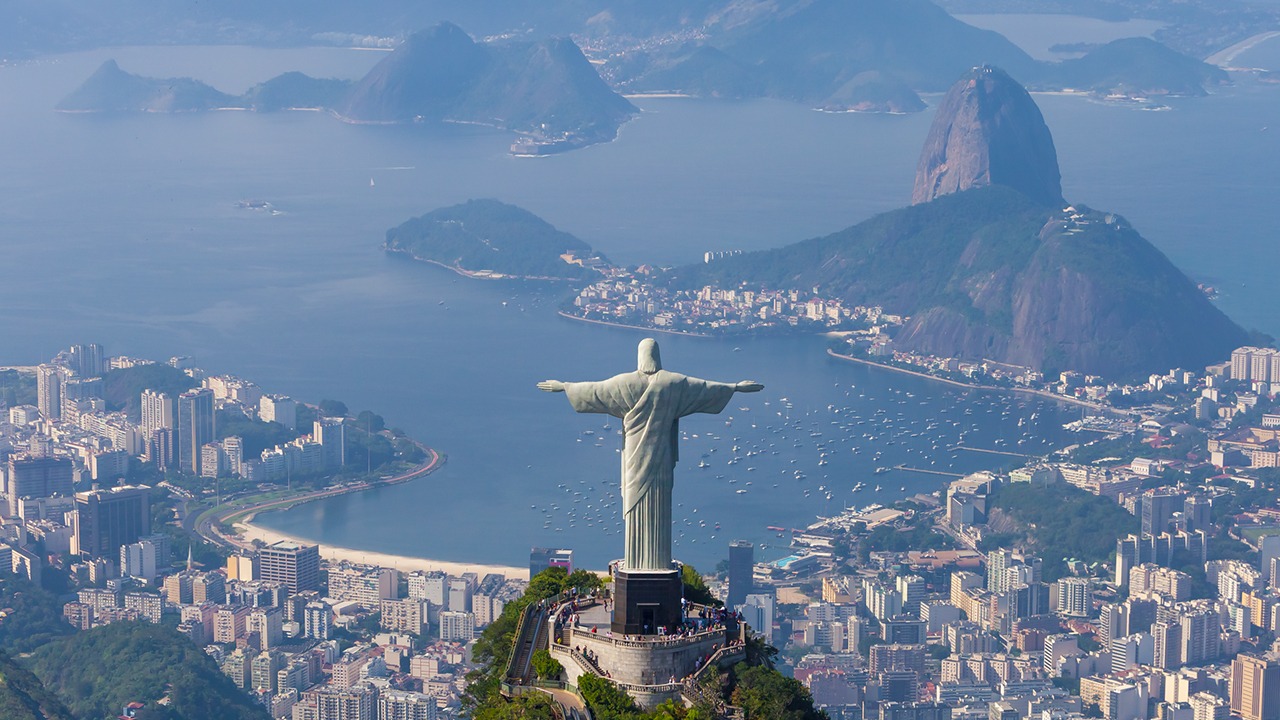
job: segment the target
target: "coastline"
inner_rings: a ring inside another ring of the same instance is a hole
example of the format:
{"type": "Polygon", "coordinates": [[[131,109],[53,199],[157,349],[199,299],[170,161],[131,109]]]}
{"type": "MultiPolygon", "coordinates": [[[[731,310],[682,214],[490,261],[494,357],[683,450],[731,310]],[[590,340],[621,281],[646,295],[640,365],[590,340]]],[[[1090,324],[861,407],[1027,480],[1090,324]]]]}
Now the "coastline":
{"type": "MultiPolygon", "coordinates": [[[[318,543],[313,543],[318,545],[320,556],[330,562],[344,561],[389,567],[404,572],[419,570],[426,571],[443,571],[455,576],[465,572],[475,572],[480,574],[497,573],[512,579],[528,579],[528,569],[510,566],[435,560],[427,558],[397,555],[318,543]]],[[[240,537],[251,543],[256,539],[268,544],[283,540],[300,543],[313,544],[310,540],[277,532],[252,523],[252,515],[244,520],[236,523],[232,526],[240,533],[240,537]]]]}
{"type": "Polygon", "coordinates": [[[627,324],[580,317],[558,310],[557,313],[562,317],[577,321],[612,327],[637,330],[656,332],[686,337],[703,338],[711,338],[715,336],[684,331],[666,329],[653,327],[629,325],[627,324]]]}
{"type": "Polygon", "coordinates": [[[464,269],[456,265],[449,265],[439,261],[421,257],[416,255],[410,251],[402,248],[393,248],[384,243],[382,249],[387,252],[403,255],[415,261],[432,264],[451,271],[463,277],[481,280],[526,280],[552,282],[575,282],[581,279],[546,276],[511,275],[489,271],[472,271],[464,269]]]}
{"type": "Polygon", "coordinates": [[[445,463],[445,456],[419,443],[429,457],[426,462],[402,474],[379,481],[319,490],[284,499],[271,500],[246,507],[235,507],[208,513],[197,520],[194,530],[197,535],[214,544],[247,550],[255,549],[255,540],[270,544],[281,540],[318,545],[321,557],[332,562],[347,561],[357,563],[370,563],[403,571],[422,570],[441,570],[455,575],[465,572],[498,573],[512,579],[528,579],[528,568],[479,563],[457,562],[391,554],[332,545],[282,533],[254,524],[253,520],[259,512],[287,509],[318,500],[383,486],[399,484],[433,473],[445,463]],[[226,534],[219,530],[219,525],[228,521],[235,532],[226,534]]]}
{"type": "Polygon", "coordinates": [[[906,374],[967,389],[983,391],[1016,393],[1034,395],[1042,398],[1061,402],[1087,408],[1101,412],[1114,413],[1114,409],[1092,402],[1068,397],[1029,388],[988,386],[964,383],[926,373],[872,361],[865,359],[838,353],[828,348],[826,353],[831,357],[906,374]]]}

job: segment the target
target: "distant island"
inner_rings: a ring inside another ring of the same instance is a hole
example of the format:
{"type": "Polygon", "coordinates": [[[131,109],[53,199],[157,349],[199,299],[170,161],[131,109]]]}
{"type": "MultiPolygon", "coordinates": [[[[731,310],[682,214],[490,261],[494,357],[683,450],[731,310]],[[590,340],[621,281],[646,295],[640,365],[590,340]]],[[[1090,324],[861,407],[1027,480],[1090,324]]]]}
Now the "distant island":
{"type": "Polygon", "coordinates": [[[237,105],[237,98],[219,91],[206,84],[190,78],[146,78],[123,71],[115,60],[107,60],[80,86],[57,105],[56,109],[63,112],[189,112],[210,110],[237,105]]]}
{"type": "Polygon", "coordinates": [[[535,215],[518,207],[489,199],[480,199],[436,210],[408,221],[387,231],[383,248],[389,252],[403,253],[415,259],[438,264],[470,277],[496,279],[579,280],[601,277],[600,270],[609,268],[608,260],[592,250],[588,244],[568,233],[559,230],[535,215]]]}
{"type": "Polygon", "coordinates": [[[614,139],[619,127],[638,110],[608,87],[571,39],[557,38],[533,42],[511,41],[476,42],[456,25],[444,23],[411,35],[358,82],[313,78],[298,72],[285,73],[234,97],[191,78],[146,78],[126,72],[113,60],[105,61],[93,75],[55,107],[61,112],[194,112],[221,109],[245,109],[266,112],[295,109],[326,110],[345,121],[357,123],[393,123],[454,122],[484,125],[514,132],[521,136],[511,151],[520,155],[538,155],[564,151],[614,139]]]}

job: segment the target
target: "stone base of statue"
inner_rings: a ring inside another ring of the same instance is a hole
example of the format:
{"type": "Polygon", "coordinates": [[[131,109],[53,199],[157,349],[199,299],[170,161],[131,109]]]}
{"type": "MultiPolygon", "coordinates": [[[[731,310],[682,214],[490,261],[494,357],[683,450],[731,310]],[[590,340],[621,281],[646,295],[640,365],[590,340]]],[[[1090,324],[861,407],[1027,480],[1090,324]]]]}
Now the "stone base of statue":
{"type": "Polygon", "coordinates": [[[627,635],[654,635],[671,631],[681,624],[683,587],[681,573],[678,565],[667,571],[628,571],[618,562],[612,568],[613,586],[612,592],[614,604],[611,631],[627,635]]]}

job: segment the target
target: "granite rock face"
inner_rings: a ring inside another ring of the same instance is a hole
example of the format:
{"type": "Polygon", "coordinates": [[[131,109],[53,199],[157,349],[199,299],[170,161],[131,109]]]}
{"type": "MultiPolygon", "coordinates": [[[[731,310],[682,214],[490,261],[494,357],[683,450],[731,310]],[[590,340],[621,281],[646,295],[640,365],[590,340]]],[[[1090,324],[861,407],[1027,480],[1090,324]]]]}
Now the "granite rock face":
{"type": "Polygon", "coordinates": [[[1037,106],[1025,89],[1002,70],[984,65],[969,71],[948,92],[939,106],[918,164],[912,202],[916,204],[928,202],[939,196],[990,185],[1004,185],[1019,191],[1035,202],[1048,206],[1063,204],[1060,173],[1052,137],[1037,106]]]}

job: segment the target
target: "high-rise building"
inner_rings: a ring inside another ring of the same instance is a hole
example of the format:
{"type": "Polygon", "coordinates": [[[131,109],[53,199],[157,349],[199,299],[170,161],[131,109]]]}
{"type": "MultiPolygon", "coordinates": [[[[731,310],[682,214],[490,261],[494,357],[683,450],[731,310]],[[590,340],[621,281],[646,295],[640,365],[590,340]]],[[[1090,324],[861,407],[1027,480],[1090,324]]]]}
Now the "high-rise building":
{"type": "Polygon", "coordinates": [[[1233,660],[1229,685],[1230,695],[1230,712],[1244,720],[1272,720],[1280,717],[1280,662],[1244,654],[1240,654],[1233,660]]]}
{"type": "Polygon", "coordinates": [[[255,656],[251,662],[251,689],[259,691],[274,692],[278,689],[277,682],[277,672],[286,666],[286,656],[278,650],[270,649],[255,656]]]}
{"type": "Polygon", "coordinates": [[[382,599],[395,599],[398,588],[398,573],[395,569],[353,564],[344,562],[330,568],[328,574],[328,596],[337,600],[349,600],[357,602],[366,608],[373,609],[378,607],[382,599]]]}
{"type": "Polygon", "coordinates": [[[202,448],[207,444],[216,441],[216,427],[213,391],[207,388],[185,391],[177,399],[178,464],[182,472],[197,476],[201,475],[202,448]]]}
{"type": "Polygon", "coordinates": [[[283,395],[265,394],[259,399],[259,419],[265,422],[277,422],[292,431],[297,429],[297,422],[296,403],[292,398],[283,395]]]}
{"type": "Polygon", "coordinates": [[[198,573],[192,580],[192,602],[196,604],[206,603],[224,604],[227,597],[225,579],[221,573],[215,572],[198,573]]]}
{"type": "Polygon", "coordinates": [[[551,567],[563,567],[567,573],[573,573],[573,551],[569,549],[558,549],[543,547],[532,547],[530,553],[530,579],[547,569],[551,567]]]}
{"type": "Polygon", "coordinates": [[[55,496],[69,496],[73,493],[74,480],[72,462],[69,458],[11,456],[8,461],[6,491],[8,498],[9,516],[17,516],[19,512],[19,500],[26,498],[45,498],[55,496]]]}
{"type": "Polygon", "coordinates": [[[276,647],[283,641],[283,618],[280,608],[272,607],[260,607],[252,610],[247,618],[246,627],[246,633],[258,633],[259,648],[264,650],[276,647]]]}
{"type": "Polygon", "coordinates": [[[96,558],[117,558],[121,546],[136,542],[144,536],[151,534],[150,487],[145,486],[120,486],[109,489],[75,493],[76,511],[74,526],[76,546],[81,555],[96,558]]]}
{"type": "Polygon", "coordinates": [[[448,582],[448,608],[452,611],[470,613],[472,608],[472,597],[473,589],[471,584],[466,578],[450,578],[448,582]]]}
{"type": "Polygon", "coordinates": [[[120,576],[141,578],[149,583],[157,577],[157,546],[152,542],[144,539],[120,547],[120,576]]]}
{"type": "Polygon", "coordinates": [[[321,445],[325,468],[338,468],[346,465],[346,441],[345,424],[343,418],[325,417],[313,420],[313,440],[321,445]]]}
{"type": "Polygon", "coordinates": [[[881,644],[872,646],[869,653],[869,668],[871,673],[876,674],[888,671],[909,670],[924,674],[926,653],[924,644],[881,644]]]}
{"type": "Polygon", "coordinates": [[[377,720],[435,720],[438,716],[437,702],[435,697],[427,694],[401,690],[383,690],[378,693],[377,706],[377,720]]]}
{"type": "Polygon", "coordinates": [[[1201,530],[1209,532],[1211,528],[1212,512],[1212,502],[1210,498],[1197,495],[1192,495],[1185,498],[1183,511],[1186,522],[1186,530],[1193,531],[1201,530]]]}
{"type": "MultiPolygon", "coordinates": [[[[775,606],[775,598],[772,594],[754,593],[747,596],[742,604],[733,609],[742,613],[744,620],[754,633],[764,637],[767,641],[771,641],[773,629],[775,606]]],[[[851,646],[856,647],[860,636],[856,637],[852,633],[846,632],[846,639],[851,646]]],[[[858,619],[855,617],[850,619],[850,624],[858,619]]]]}
{"type": "Polygon", "coordinates": [[[1169,523],[1175,513],[1183,510],[1185,502],[1183,495],[1163,490],[1154,490],[1141,495],[1141,534],[1157,535],[1168,530],[1169,523]]]}
{"type": "Polygon", "coordinates": [[[902,610],[905,613],[919,616],[921,601],[927,593],[926,581],[921,577],[913,575],[899,575],[895,580],[896,591],[900,598],[902,610]]]}
{"type": "Polygon", "coordinates": [[[440,637],[442,641],[470,642],[475,637],[475,625],[474,616],[471,612],[447,611],[439,613],[440,637]]]}
{"type": "Polygon", "coordinates": [[[197,572],[190,570],[186,570],[168,576],[164,579],[163,588],[166,599],[172,605],[188,605],[193,603],[193,582],[197,572]]]}
{"type": "Polygon", "coordinates": [[[158,470],[165,471],[176,463],[175,446],[176,435],[174,430],[169,428],[158,428],[152,432],[146,441],[146,460],[154,464],[158,470]]]}
{"type": "Polygon", "coordinates": [[[311,602],[305,606],[303,615],[304,619],[303,627],[305,637],[323,640],[329,639],[333,626],[333,613],[330,606],[321,602],[311,602]]]}
{"type": "Polygon", "coordinates": [[[259,576],[263,581],[279,583],[287,587],[290,593],[296,593],[308,590],[319,590],[320,586],[318,546],[312,545],[308,546],[286,541],[280,541],[259,550],[259,576]]]}
{"type": "Polygon", "coordinates": [[[253,555],[235,554],[228,557],[226,569],[228,579],[243,581],[250,581],[260,579],[258,575],[258,561],[253,555]]]}
{"type": "Polygon", "coordinates": [[[1259,348],[1248,346],[1235,349],[1231,355],[1230,367],[1231,371],[1230,377],[1234,380],[1250,380],[1250,374],[1253,364],[1252,360],[1255,353],[1259,352],[1259,348]]]}
{"type": "Polygon", "coordinates": [[[77,376],[66,379],[62,386],[62,400],[64,404],[70,401],[88,400],[95,398],[102,399],[104,395],[104,385],[101,377],[81,377],[77,376]]]}
{"type": "Polygon", "coordinates": [[[1204,610],[1183,613],[1178,621],[1181,627],[1181,664],[1199,664],[1218,657],[1220,620],[1216,612],[1204,610]]]}
{"type": "Polygon", "coordinates": [[[61,416],[61,410],[62,384],[65,374],[64,368],[50,364],[42,364],[37,367],[37,406],[42,416],[47,420],[58,420],[61,416]]]}
{"type": "Polygon", "coordinates": [[[385,599],[380,601],[381,621],[381,628],[393,632],[404,632],[419,636],[425,636],[429,617],[429,605],[427,601],[406,598],[398,600],[385,599]]]}
{"type": "Polygon", "coordinates": [[[142,391],[140,398],[141,412],[141,422],[140,427],[145,434],[149,434],[160,428],[174,429],[176,425],[176,416],[174,398],[165,393],[147,389],[142,391]]]}
{"type": "Polygon", "coordinates": [[[436,608],[448,609],[448,594],[447,590],[448,576],[442,571],[415,571],[408,574],[407,579],[407,593],[410,598],[429,601],[436,608]]]}
{"type": "Polygon", "coordinates": [[[230,436],[223,439],[220,444],[221,460],[229,474],[237,476],[243,476],[244,446],[243,439],[239,436],[230,436]]]}
{"type": "Polygon", "coordinates": [[[360,684],[349,687],[343,687],[331,685],[322,685],[302,693],[302,697],[294,707],[294,717],[314,718],[316,720],[374,720],[378,717],[376,704],[377,690],[368,684],[360,684]]]}
{"type": "Polygon", "coordinates": [[[70,347],[70,359],[69,364],[72,370],[82,377],[91,378],[102,375],[106,371],[107,360],[104,350],[101,346],[95,343],[89,344],[77,344],[70,347]]]}
{"type": "Polygon", "coordinates": [[[1092,606],[1092,590],[1089,578],[1071,577],[1064,577],[1053,585],[1052,608],[1058,612],[1073,617],[1087,617],[1091,614],[1092,606]]]}
{"type": "Polygon", "coordinates": [[[1006,577],[1006,570],[1015,564],[1013,550],[1001,548],[990,551],[987,556],[987,567],[986,588],[993,592],[1000,592],[1005,589],[1006,577]]]}
{"type": "Polygon", "coordinates": [[[199,476],[209,478],[216,478],[226,473],[221,444],[214,442],[204,444],[200,449],[199,476]]]}
{"type": "Polygon", "coordinates": [[[733,608],[744,603],[747,595],[753,592],[754,545],[750,542],[742,540],[734,540],[729,545],[728,587],[726,601],[726,607],[733,608]]]}

